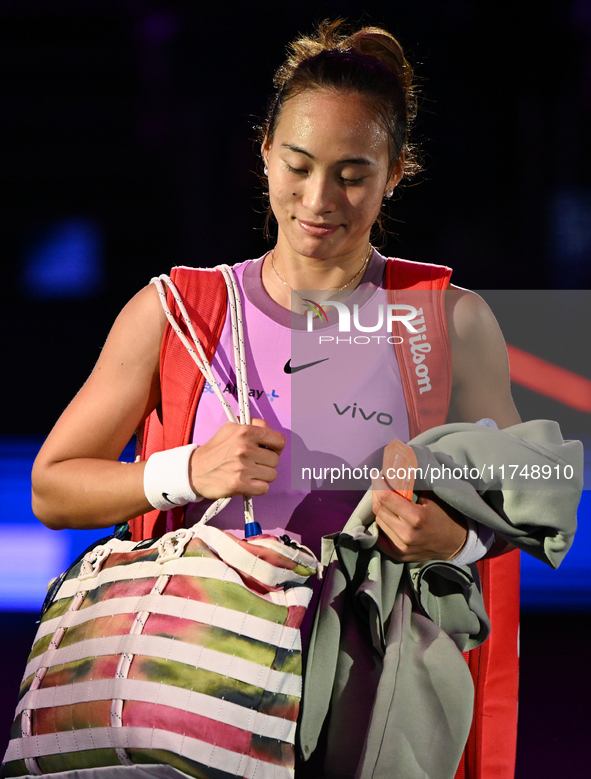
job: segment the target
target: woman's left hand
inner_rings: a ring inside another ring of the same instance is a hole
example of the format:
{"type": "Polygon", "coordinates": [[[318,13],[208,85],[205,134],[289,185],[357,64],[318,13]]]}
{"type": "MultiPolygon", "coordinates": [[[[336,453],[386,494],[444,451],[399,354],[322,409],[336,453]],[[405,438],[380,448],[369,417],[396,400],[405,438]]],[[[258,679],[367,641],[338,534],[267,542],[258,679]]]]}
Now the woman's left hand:
{"type": "Polygon", "coordinates": [[[374,482],[373,499],[373,508],[378,526],[381,531],[380,546],[385,553],[401,562],[420,562],[434,559],[447,560],[455,556],[465,543],[467,536],[467,526],[460,512],[445,504],[440,504],[434,493],[423,493],[417,503],[413,503],[387,487],[381,480],[374,482]]]}

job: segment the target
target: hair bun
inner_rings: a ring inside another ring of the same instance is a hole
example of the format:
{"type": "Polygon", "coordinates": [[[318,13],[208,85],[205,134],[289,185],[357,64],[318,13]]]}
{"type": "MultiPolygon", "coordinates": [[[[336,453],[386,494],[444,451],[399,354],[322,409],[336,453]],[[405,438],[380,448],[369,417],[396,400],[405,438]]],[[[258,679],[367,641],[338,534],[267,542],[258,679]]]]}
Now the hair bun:
{"type": "Polygon", "coordinates": [[[413,70],[406,59],[402,48],[397,39],[379,28],[373,27],[367,27],[350,36],[346,41],[349,46],[362,53],[376,58],[386,66],[401,82],[407,95],[412,89],[413,70]]]}

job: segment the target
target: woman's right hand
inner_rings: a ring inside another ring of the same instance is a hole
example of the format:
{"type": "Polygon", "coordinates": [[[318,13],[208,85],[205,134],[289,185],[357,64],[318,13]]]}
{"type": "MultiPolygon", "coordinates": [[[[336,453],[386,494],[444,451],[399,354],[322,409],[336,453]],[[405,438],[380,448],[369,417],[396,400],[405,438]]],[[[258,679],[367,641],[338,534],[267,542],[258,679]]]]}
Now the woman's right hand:
{"type": "Polygon", "coordinates": [[[251,425],[238,425],[229,421],[208,441],[193,452],[190,461],[190,481],[194,492],[206,498],[214,499],[236,495],[255,496],[262,495],[269,491],[269,486],[277,477],[276,469],[279,462],[279,457],[286,444],[285,437],[280,433],[271,429],[263,419],[252,419],[251,425]]]}

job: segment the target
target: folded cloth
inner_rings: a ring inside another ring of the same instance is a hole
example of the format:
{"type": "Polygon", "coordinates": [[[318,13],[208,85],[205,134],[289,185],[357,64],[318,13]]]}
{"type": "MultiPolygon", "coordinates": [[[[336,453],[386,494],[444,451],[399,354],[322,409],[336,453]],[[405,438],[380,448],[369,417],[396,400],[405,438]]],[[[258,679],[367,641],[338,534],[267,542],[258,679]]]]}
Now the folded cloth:
{"type": "MultiPolygon", "coordinates": [[[[343,532],[323,538],[322,561],[327,568],[308,653],[299,737],[301,754],[307,759],[316,747],[322,726],[328,716],[325,767],[328,773],[360,779],[386,779],[394,774],[410,779],[453,779],[472,722],[473,682],[460,652],[477,647],[489,636],[490,624],[485,611],[476,565],[459,566],[447,561],[402,564],[381,553],[377,545],[378,536],[370,489],[354,511],[343,532]]],[[[411,440],[423,476],[415,487],[433,490],[442,500],[553,567],[558,567],[571,545],[576,528],[576,511],[583,483],[582,445],[577,441],[564,441],[556,423],[542,420],[520,424],[504,430],[463,423],[437,427],[411,440]],[[451,468],[450,478],[442,478],[442,466],[451,468]],[[453,468],[462,469],[462,477],[453,474],[453,468]]]]}
{"type": "Polygon", "coordinates": [[[451,506],[491,529],[517,547],[557,569],[572,543],[576,529],[576,513],[583,486],[583,447],[580,441],[564,441],[557,422],[545,420],[534,420],[501,430],[465,423],[438,426],[416,437],[410,443],[416,454],[422,478],[421,488],[429,489],[451,506]],[[461,478],[454,477],[454,471],[463,473],[461,478]]]}

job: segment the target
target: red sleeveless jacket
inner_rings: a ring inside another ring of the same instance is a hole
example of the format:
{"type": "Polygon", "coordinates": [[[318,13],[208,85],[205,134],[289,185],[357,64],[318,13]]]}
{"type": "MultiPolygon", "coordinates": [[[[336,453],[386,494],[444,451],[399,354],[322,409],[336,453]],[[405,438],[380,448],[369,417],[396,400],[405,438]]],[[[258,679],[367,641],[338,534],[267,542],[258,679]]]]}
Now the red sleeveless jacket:
{"type": "MultiPolygon", "coordinates": [[[[519,553],[514,551],[497,558],[481,560],[478,564],[486,609],[491,621],[491,636],[482,646],[465,654],[475,684],[475,707],[471,732],[455,779],[512,779],[514,772],[517,730],[519,594],[519,553]]],[[[408,412],[411,438],[419,433],[446,422],[451,391],[451,354],[447,329],[443,290],[448,287],[451,268],[390,258],[387,262],[385,280],[389,303],[403,302],[401,293],[410,290],[421,290],[420,304],[428,329],[431,348],[429,355],[428,382],[417,383],[417,371],[407,338],[396,349],[408,412]]],[[[142,460],[154,452],[190,443],[196,410],[205,380],[171,327],[167,324],[160,356],[161,408],[147,418],[137,438],[142,460]]],[[[226,313],[226,287],[221,273],[215,270],[178,267],[172,270],[171,277],[181,294],[196,331],[209,359],[213,356],[223,329],[226,313]]],[[[167,513],[154,510],[132,521],[130,525],[135,541],[157,536],[182,525],[183,511],[182,507],[167,513]]],[[[169,292],[168,303],[174,313],[176,306],[169,292]]],[[[398,334],[400,323],[394,324],[394,335],[398,334]]],[[[414,303],[407,295],[405,302],[414,303]]]]}

